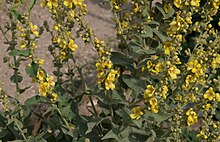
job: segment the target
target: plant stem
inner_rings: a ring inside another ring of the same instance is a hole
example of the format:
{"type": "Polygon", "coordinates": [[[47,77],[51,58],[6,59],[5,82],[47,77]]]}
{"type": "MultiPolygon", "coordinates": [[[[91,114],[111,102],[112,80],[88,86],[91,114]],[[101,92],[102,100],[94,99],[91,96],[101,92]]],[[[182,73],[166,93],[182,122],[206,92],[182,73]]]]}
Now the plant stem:
{"type": "Polygon", "coordinates": [[[15,78],[16,88],[16,92],[19,93],[20,87],[19,89],[18,76],[18,67],[16,61],[17,63],[16,58],[16,57],[15,55],[13,59],[14,59],[15,70],[14,68],[14,72],[15,78]]]}
{"type": "Polygon", "coordinates": [[[98,117],[98,114],[94,104],[91,96],[89,96],[90,103],[92,104],[92,107],[96,117],[98,117]]]}

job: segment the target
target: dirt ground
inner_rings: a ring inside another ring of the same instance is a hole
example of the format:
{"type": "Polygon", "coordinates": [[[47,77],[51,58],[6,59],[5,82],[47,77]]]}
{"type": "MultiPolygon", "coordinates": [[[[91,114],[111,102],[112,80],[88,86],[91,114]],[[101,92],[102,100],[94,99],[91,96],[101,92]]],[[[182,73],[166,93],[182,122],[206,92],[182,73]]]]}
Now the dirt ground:
{"type": "MultiPolygon", "coordinates": [[[[105,40],[109,39],[114,33],[114,23],[111,22],[112,17],[111,13],[107,7],[100,4],[101,0],[86,0],[85,2],[89,11],[85,18],[88,22],[90,26],[94,29],[95,33],[100,39],[105,40]]],[[[8,93],[9,95],[14,96],[15,94],[15,85],[11,82],[9,77],[13,75],[13,71],[8,66],[8,65],[3,63],[3,57],[7,56],[8,53],[6,51],[8,47],[4,43],[5,40],[1,32],[0,35],[0,55],[1,59],[0,60],[0,87],[8,93]]],[[[40,58],[45,59],[44,68],[48,73],[52,75],[53,68],[52,59],[50,54],[47,49],[47,48],[50,43],[50,35],[45,32],[39,40],[38,43],[39,48],[37,50],[37,54],[40,58]]],[[[95,51],[91,45],[85,46],[81,40],[76,40],[79,47],[78,51],[75,53],[76,61],[80,64],[90,64],[95,51]]],[[[38,94],[37,87],[32,84],[31,83],[31,79],[26,75],[25,70],[25,66],[29,63],[24,63],[20,68],[21,73],[24,77],[22,83],[20,84],[21,88],[31,85],[33,86],[20,96],[19,100],[22,102],[26,99],[30,97],[38,94]]],[[[51,22],[49,14],[46,9],[44,11],[40,5],[41,0],[39,0],[33,9],[31,17],[33,23],[39,25],[43,25],[44,20],[49,20],[49,24],[51,22]]],[[[4,25],[8,21],[7,12],[7,7],[3,4],[0,9],[0,26],[4,25]]]]}

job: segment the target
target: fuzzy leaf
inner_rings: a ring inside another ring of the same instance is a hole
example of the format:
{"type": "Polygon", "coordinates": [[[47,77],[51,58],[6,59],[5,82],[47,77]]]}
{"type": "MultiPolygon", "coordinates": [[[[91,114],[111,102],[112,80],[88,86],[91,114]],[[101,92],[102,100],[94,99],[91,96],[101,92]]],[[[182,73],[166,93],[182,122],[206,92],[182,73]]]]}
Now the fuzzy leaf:
{"type": "Polygon", "coordinates": [[[36,0],[31,0],[29,6],[29,10],[33,10],[32,9],[36,3],[36,0]]]}
{"type": "Polygon", "coordinates": [[[134,65],[135,61],[127,56],[119,52],[112,52],[112,54],[111,59],[114,65],[119,65],[124,66],[131,70],[134,70],[133,63],[134,65]]]}
{"type": "Polygon", "coordinates": [[[112,131],[114,130],[110,130],[102,139],[102,140],[109,139],[114,139],[119,141],[119,138],[117,134],[112,131]]]}
{"type": "Polygon", "coordinates": [[[148,119],[154,118],[152,119],[156,121],[159,123],[160,123],[166,120],[170,117],[172,116],[172,114],[168,114],[154,113],[148,112],[144,114],[143,117],[143,118],[148,119]]]}
{"type": "Polygon", "coordinates": [[[14,49],[10,51],[9,54],[11,56],[26,56],[26,57],[30,55],[29,50],[20,50],[14,49]]]}
{"type": "Polygon", "coordinates": [[[10,77],[11,82],[16,83],[20,83],[23,79],[23,77],[19,75],[16,76],[15,74],[10,77]]]}

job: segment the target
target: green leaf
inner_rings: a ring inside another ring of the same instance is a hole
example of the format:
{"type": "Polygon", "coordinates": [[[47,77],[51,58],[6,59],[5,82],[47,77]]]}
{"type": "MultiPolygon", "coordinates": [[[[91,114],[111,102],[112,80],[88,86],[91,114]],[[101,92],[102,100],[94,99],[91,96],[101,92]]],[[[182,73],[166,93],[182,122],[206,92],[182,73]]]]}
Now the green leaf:
{"type": "Polygon", "coordinates": [[[170,6],[170,10],[169,13],[166,14],[163,19],[166,20],[164,19],[168,19],[174,15],[175,11],[172,6],[170,6]]]}
{"type": "Polygon", "coordinates": [[[175,12],[175,10],[171,7],[173,6],[170,6],[170,10],[169,13],[165,13],[163,6],[161,3],[156,3],[155,6],[161,13],[163,16],[164,21],[165,20],[170,18],[171,17],[172,17],[175,12]]]}
{"type": "Polygon", "coordinates": [[[25,105],[28,106],[30,106],[38,103],[47,102],[47,98],[43,96],[34,96],[30,98],[25,101],[25,105]]]}
{"type": "Polygon", "coordinates": [[[18,12],[14,9],[13,11],[12,9],[10,13],[14,16],[12,17],[16,17],[14,18],[16,19],[22,23],[23,23],[24,17],[18,12]]]}
{"type": "Polygon", "coordinates": [[[141,129],[143,124],[141,119],[137,120],[134,120],[133,123],[140,129],[141,129]]]}
{"type": "Polygon", "coordinates": [[[145,130],[134,127],[131,127],[133,133],[141,135],[145,135],[148,136],[152,134],[150,130],[145,130]]]}
{"type": "Polygon", "coordinates": [[[132,48],[132,52],[133,52],[139,55],[153,55],[157,52],[154,50],[149,50],[151,49],[144,50],[139,47],[135,47],[137,48],[132,48]]]}
{"type": "Polygon", "coordinates": [[[216,110],[217,111],[215,115],[216,119],[218,119],[220,122],[220,111],[216,110]]]}
{"type": "Polygon", "coordinates": [[[122,129],[124,130],[120,132],[120,136],[123,138],[129,137],[129,136],[132,131],[131,127],[129,126],[127,127],[124,129],[122,129]]]}
{"type": "Polygon", "coordinates": [[[154,32],[159,39],[164,43],[164,42],[172,40],[171,39],[171,38],[163,34],[156,29],[154,29],[154,32]]]}
{"type": "Polygon", "coordinates": [[[146,37],[144,38],[149,37],[153,38],[153,30],[150,26],[146,26],[144,29],[145,34],[144,32],[143,34],[142,32],[141,37],[146,37]]]}
{"type": "Polygon", "coordinates": [[[26,72],[29,77],[33,77],[37,76],[37,73],[39,68],[39,64],[38,64],[34,62],[32,62],[31,65],[27,65],[25,69],[26,72]]]}
{"type": "Polygon", "coordinates": [[[25,4],[26,0],[21,0],[19,1],[23,4],[25,4]]]}
{"type": "Polygon", "coordinates": [[[36,0],[31,0],[29,6],[29,10],[33,10],[32,9],[36,3],[36,0]]]}
{"type": "Polygon", "coordinates": [[[146,24],[153,25],[160,25],[160,23],[156,21],[153,20],[149,22],[146,24]]]}
{"type": "Polygon", "coordinates": [[[145,81],[140,79],[141,78],[136,78],[132,76],[128,75],[123,75],[122,78],[124,82],[125,82],[127,86],[137,93],[140,93],[144,91],[145,89],[144,90],[145,86],[145,81]]]}
{"type": "Polygon", "coordinates": [[[112,102],[110,103],[115,104],[125,104],[125,100],[124,96],[122,96],[115,90],[113,90],[112,93],[112,102]]]}
{"type": "Polygon", "coordinates": [[[143,118],[148,119],[154,118],[152,119],[158,122],[159,123],[160,123],[166,120],[172,116],[172,114],[168,114],[154,113],[148,112],[144,114],[143,117],[143,118]]]}
{"type": "Polygon", "coordinates": [[[29,77],[35,77],[35,75],[32,67],[28,65],[27,65],[25,69],[26,72],[29,77]]]}
{"type": "Polygon", "coordinates": [[[134,70],[134,66],[132,65],[136,62],[135,61],[122,53],[118,52],[112,52],[112,54],[111,59],[114,65],[118,65],[125,66],[129,69],[134,70]]]}
{"type": "Polygon", "coordinates": [[[119,141],[119,138],[117,134],[112,130],[111,130],[100,140],[110,139],[114,139],[119,141]]]}
{"type": "Polygon", "coordinates": [[[62,114],[64,117],[68,117],[69,114],[71,110],[71,104],[69,104],[69,105],[63,108],[62,109],[62,114]]]}
{"type": "Polygon", "coordinates": [[[10,51],[9,54],[11,56],[24,56],[28,57],[30,54],[29,50],[20,50],[14,49],[10,51]]]}
{"type": "Polygon", "coordinates": [[[16,83],[20,83],[23,79],[23,77],[19,75],[16,76],[15,74],[10,77],[11,82],[16,83]]]}
{"type": "Polygon", "coordinates": [[[96,126],[96,122],[91,122],[87,123],[88,130],[87,128],[86,134],[90,133],[91,131],[92,133],[92,129],[96,126]]]}
{"type": "Polygon", "coordinates": [[[10,131],[6,129],[5,129],[1,131],[0,132],[0,138],[1,140],[6,136],[11,133],[10,132],[10,131]]]}

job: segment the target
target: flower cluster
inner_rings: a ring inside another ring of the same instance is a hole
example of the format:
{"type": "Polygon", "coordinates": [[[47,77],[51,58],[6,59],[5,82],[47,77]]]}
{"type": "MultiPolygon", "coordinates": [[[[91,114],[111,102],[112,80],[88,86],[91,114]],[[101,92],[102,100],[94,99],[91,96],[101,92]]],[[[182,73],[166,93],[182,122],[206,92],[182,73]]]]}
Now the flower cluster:
{"type": "Polygon", "coordinates": [[[119,77],[119,70],[115,70],[111,68],[113,68],[113,64],[111,60],[110,61],[111,50],[111,48],[109,52],[108,49],[106,52],[106,48],[107,48],[104,42],[105,41],[99,41],[96,37],[94,43],[99,56],[99,58],[96,64],[97,76],[99,80],[98,81],[99,84],[104,83],[105,89],[108,90],[114,90],[115,88],[115,83],[114,85],[115,80],[119,77]]]}
{"type": "Polygon", "coordinates": [[[190,108],[186,113],[187,117],[188,115],[187,121],[187,125],[190,126],[194,124],[198,121],[198,117],[196,113],[194,112],[192,108],[190,108]]]}
{"type": "MultiPolygon", "coordinates": [[[[56,94],[53,89],[54,89],[55,82],[54,81],[53,82],[54,78],[53,76],[50,76],[40,67],[38,70],[36,77],[34,80],[34,81],[38,81],[39,84],[38,89],[39,93],[43,96],[46,96],[50,98],[54,101],[57,100],[58,94],[57,96],[57,92],[56,94]]],[[[29,66],[31,66],[30,64],[29,66]]],[[[41,61],[42,63],[42,60],[41,61]]]]}

